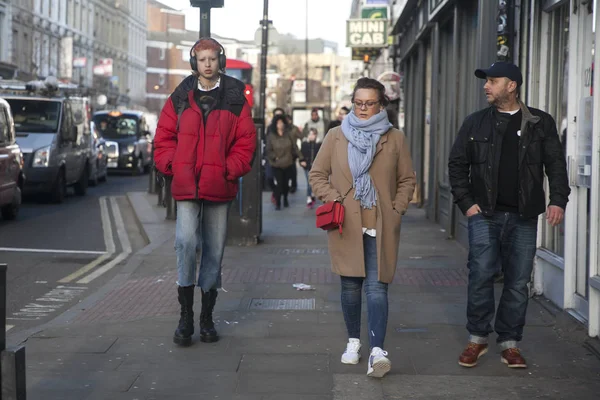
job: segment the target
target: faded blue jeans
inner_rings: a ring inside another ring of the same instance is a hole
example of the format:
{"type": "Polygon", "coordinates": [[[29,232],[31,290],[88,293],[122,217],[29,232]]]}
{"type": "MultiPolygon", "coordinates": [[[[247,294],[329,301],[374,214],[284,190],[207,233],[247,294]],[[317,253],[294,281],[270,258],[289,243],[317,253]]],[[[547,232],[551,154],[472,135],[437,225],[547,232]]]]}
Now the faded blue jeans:
{"type": "Polygon", "coordinates": [[[309,180],[309,174],[310,170],[305,168],[304,170],[307,184],[307,197],[311,197],[313,195],[312,193],[312,189],[309,180]]]}
{"type": "Polygon", "coordinates": [[[349,338],[355,338],[360,339],[361,321],[361,309],[362,301],[361,290],[363,286],[366,295],[368,315],[368,327],[370,347],[378,347],[383,349],[387,326],[388,316],[388,284],[378,281],[378,268],[376,238],[364,234],[363,239],[366,278],[341,276],[341,304],[349,338]]]}
{"type": "Polygon", "coordinates": [[[496,212],[490,218],[478,213],[468,218],[469,248],[468,264],[469,272],[467,317],[467,328],[470,334],[470,341],[479,344],[487,343],[487,336],[493,331],[491,323],[495,313],[494,278],[498,271],[498,261],[501,260],[504,271],[504,286],[496,314],[495,329],[499,346],[502,350],[515,347],[522,337],[529,297],[528,283],[530,282],[536,249],[537,227],[537,219],[521,219],[518,214],[506,212],[496,212]]]}
{"type": "Polygon", "coordinates": [[[196,285],[206,291],[221,288],[221,266],[227,235],[228,212],[231,202],[212,202],[204,200],[197,201],[177,201],[177,213],[175,247],[177,259],[178,276],[177,285],[184,287],[196,285]],[[200,266],[196,282],[197,252],[201,252],[200,266]]]}

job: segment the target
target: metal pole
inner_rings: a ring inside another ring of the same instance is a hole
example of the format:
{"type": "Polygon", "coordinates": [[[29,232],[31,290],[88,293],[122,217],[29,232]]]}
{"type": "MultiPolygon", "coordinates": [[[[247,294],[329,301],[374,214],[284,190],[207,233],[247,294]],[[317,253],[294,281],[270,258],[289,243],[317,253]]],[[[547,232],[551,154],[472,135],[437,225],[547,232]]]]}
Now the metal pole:
{"type": "Polygon", "coordinates": [[[264,5],[263,18],[261,22],[262,28],[261,60],[260,81],[260,90],[259,115],[261,123],[265,126],[265,117],[266,95],[266,75],[267,67],[268,45],[268,31],[269,27],[268,10],[268,0],[264,0],[264,5]]]}
{"type": "Polygon", "coordinates": [[[199,8],[200,10],[200,25],[199,34],[200,38],[207,37],[211,37],[211,25],[210,27],[211,9],[210,4],[202,3],[199,8]]]}
{"type": "Polygon", "coordinates": [[[306,35],[305,42],[305,69],[306,91],[306,103],[310,103],[309,96],[309,86],[310,88],[309,81],[309,50],[308,27],[308,0],[306,0],[306,4],[305,27],[305,37],[306,35]]]}
{"type": "Polygon", "coordinates": [[[1,322],[0,329],[0,352],[6,350],[6,299],[7,295],[6,288],[7,264],[0,264],[0,318],[1,322]]]}
{"type": "Polygon", "coordinates": [[[168,177],[165,181],[165,188],[164,199],[163,199],[166,203],[166,219],[171,220],[177,220],[177,212],[176,203],[172,195],[171,189],[172,177],[168,177]]]}

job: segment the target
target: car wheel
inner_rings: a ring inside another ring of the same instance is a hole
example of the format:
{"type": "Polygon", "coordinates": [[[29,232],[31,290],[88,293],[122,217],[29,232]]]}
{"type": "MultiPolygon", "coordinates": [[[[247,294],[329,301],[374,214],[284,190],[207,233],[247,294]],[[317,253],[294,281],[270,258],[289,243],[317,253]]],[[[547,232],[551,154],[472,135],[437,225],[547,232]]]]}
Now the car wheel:
{"type": "Polygon", "coordinates": [[[93,187],[93,186],[97,186],[99,181],[99,169],[97,164],[94,173],[90,176],[89,181],[89,185],[93,187]]]}
{"type": "Polygon", "coordinates": [[[15,187],[15,192],[12,203],[1,208],[0,212],[4,220],[12,220],[16,219],[21,203],[21,190],[19,187],[15,187]]]}
{"type": "Polygon", "coordinates": [[[88,178],[89,174],[89,167],[86,163],[86,165],[79,180],[75,183],[74,187],[76,195],[80,196],[84,196],[86,193],[88,188],[89,180],[88,178]]]}
{"type": "Polygon", "coordinates": [[[52,191],[50,195],[52,202],[57,203],[62,203],[66,196],[66,189],[67,191],[65,173],[63,169],[61,169],[58,174],[52,191]]]}

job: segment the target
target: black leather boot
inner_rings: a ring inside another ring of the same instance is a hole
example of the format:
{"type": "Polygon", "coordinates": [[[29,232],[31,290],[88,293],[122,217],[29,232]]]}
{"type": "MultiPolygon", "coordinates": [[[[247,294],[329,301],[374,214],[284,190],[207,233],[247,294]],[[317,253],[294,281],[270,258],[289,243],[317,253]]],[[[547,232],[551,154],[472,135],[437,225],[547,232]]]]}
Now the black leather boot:
{"type": "Polygon", "coordinates": [[[192,336],[194,332],[193,312],[194,286],[184,287],[178,286],[178,298],[181,308],[179,324],[174,334],[173,340],[175,344],[182,346],[190,346],[192,343],[192,336]]]}
{"type": "Polygon", "coordinates": [[[214,327],[214,323],[212,318],[212,314],[218,293],[216,289],[212,289],[207,292],[202,291],[202,309],[200,317],[200,341],[210,343],[220,340],[214,327]]]}

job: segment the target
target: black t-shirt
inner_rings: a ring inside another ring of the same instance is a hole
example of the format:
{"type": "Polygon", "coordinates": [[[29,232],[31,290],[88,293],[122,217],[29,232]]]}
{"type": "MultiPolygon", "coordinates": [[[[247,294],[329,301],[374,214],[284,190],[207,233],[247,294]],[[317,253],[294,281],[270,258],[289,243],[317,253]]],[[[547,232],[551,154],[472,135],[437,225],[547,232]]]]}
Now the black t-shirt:
{"type": "Polygon", "coordinates": [[[198,89],[194,91],[194,98],[197,104],[202,111],[203,115],[204,124],[206,124],[207,114],[208,116],[209,111],[213,109],[215,105],[218,92],[218,87],[208,91],[201,91],[198,89]]]}
{"type": "Polygon", "coordinates": [[[519,167],[518,160],[521,124],[522,120],[522,112],[519,110],[516,114],[510,115],[506,130],[503,137],[498,176],[498,192],[496,203],[496,210],[501,211],[518,213],[519,197],[518,193],[519,189],[519,167]]]}

